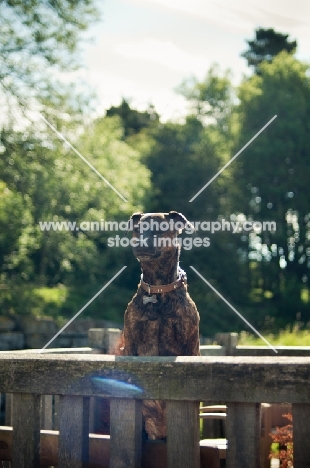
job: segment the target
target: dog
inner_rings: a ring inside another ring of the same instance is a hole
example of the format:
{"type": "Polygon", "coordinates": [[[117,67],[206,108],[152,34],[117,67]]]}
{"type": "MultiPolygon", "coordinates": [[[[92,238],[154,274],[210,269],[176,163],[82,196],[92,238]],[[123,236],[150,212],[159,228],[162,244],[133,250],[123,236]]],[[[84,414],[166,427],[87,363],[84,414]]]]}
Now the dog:
{"type": "MultiPolygon", "coordinates": [[[[132,233],[133,252],[141,266],[142,273],[137,292],[129,303],[124,316],[123,344],[121,350],[121,354],[127,356],[199,356],[199,314],[195,304],[187,292],[187,281],[185,272],[179,267],[180,247],[177,237],[186,226],[193,227],[181,213],[171,211],[167,213],[134,213],[129,222],[129,229],[132,233]]],[[[165,439],[167,433],[165,403],[160,401],[144,401],[142,410],[145,433],[149,439],[165,439]]]]}

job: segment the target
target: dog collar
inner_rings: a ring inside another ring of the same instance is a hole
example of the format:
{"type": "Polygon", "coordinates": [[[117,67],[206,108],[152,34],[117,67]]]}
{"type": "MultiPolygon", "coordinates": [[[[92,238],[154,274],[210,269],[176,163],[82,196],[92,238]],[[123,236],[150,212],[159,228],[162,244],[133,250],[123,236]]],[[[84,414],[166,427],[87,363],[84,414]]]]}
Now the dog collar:
{"type": "Polygon", "coordinates": [[[140,285],[144,291],[148,293],[149,295],[154,294],[163,293],[167,293],[177,289],[187,284],[187,280],[186,273],[182,270],[180,270],[178,280],[172,283],[163,285],[152,285],[147,283],[143,281],[143,275],[141,275],[141,278],[140,285]]]}

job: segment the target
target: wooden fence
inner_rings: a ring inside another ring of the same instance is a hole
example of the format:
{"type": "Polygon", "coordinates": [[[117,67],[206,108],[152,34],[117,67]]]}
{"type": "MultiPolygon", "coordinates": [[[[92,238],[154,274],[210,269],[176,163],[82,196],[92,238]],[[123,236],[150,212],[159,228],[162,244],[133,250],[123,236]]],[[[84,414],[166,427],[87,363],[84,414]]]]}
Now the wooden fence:
{"type": "Polygon", "coordinates": [[[141,467],[141,400],[146,399],[159,399],[167,401],[167,452],[169,468],[200,468],[199,441],[199,402],[225,403],[227,407],[226,429],[228,442],[227,468],[258,468],[260,464],[260,403],[292,403],[294,430],[294,468],[310,468],[310,358],[305,357],[118,357],[105,355],[17,353],[7,352],[0,355],[0,391],[14,394],[12,425],[12,468],[36,468],[40,466],[40,445],[45,443],[44,434],[40,433],[40,396],[45,395],[59,395],[58,467],[63,468],[80,468],[88,466],[89,439],[89,397],[94,396],[110,397],[111,434],[110,439],[110,468],[137,467],[141,467]]]}

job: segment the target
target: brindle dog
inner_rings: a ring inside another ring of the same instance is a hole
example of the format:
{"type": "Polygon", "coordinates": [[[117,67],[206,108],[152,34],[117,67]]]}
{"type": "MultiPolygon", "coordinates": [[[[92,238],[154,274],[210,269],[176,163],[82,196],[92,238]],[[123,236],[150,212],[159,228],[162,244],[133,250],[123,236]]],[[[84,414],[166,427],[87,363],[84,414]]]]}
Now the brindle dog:
{"type": "MultiPolygon", "coordinates": [[[[172,211],[168,213],[136,213],[132,215],[131,220],[134,243],[133,252],[140,263],[142,271],[141,279],[137,292],[125,311],[122,354],[130,356],[180,356],[199,355],[199,315],[195,304],[187,292],[186,275],[179,267],[180,245],[176,237],[185,226],[190,224],[182,214],[172,211]]],[[[166,437],[166,415],[164,402],[156,401],[144,401],[142,410],[145,430],[149,439],[160,439],[166,437]]]]}

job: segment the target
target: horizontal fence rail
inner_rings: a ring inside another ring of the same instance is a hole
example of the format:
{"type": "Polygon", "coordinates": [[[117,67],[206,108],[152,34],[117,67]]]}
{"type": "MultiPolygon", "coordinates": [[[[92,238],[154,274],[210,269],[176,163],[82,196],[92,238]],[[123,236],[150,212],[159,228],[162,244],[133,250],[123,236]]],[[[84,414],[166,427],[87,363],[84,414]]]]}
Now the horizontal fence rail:
{"type": "Polygon", "coordinates": [[[111,426],[109,452],[110,468],[141,467],[142,425],[141,400],[165,400],[167,405],[167,468],[199,468],[199,402],[227,404],[227,468],[260,468],[260,403],[292,403],[294,431],[294,468],[310,468],[310,357],[205,357],[123,357],[106,355],[23,353],[6,352],[0,355],[0,392],[13,395],[12,425],[14,434],[8,431],[6,436],[12,445],[12,468],[40,468],[40,444],[44,438],[40,430],[40,419],[43,413],[39,403],[42,395],[58,395],[59,414],[58,467],[85,468],[89,466],[89,409],[90,397],[105,397],[111,400],[111,426]]]}
{"type": "Polygon", "coordinates": [[[106,355],[37,355],[6,353],[0,356],[0,392],[12,393],[55,394],[85,396],[112,396],[118,398],[126,397],[138,399],[186,400],[195,401],[214,401],[215,396],[218,401],[233,402],[279,402],[310,403],[310,358],[306,357],[156,357],[118,357],[106,355]],[[137,391],[120,383],[131,384],[142,391],[137,391]],[[115,385],[105,379],[116,380],[115,385]]]}

